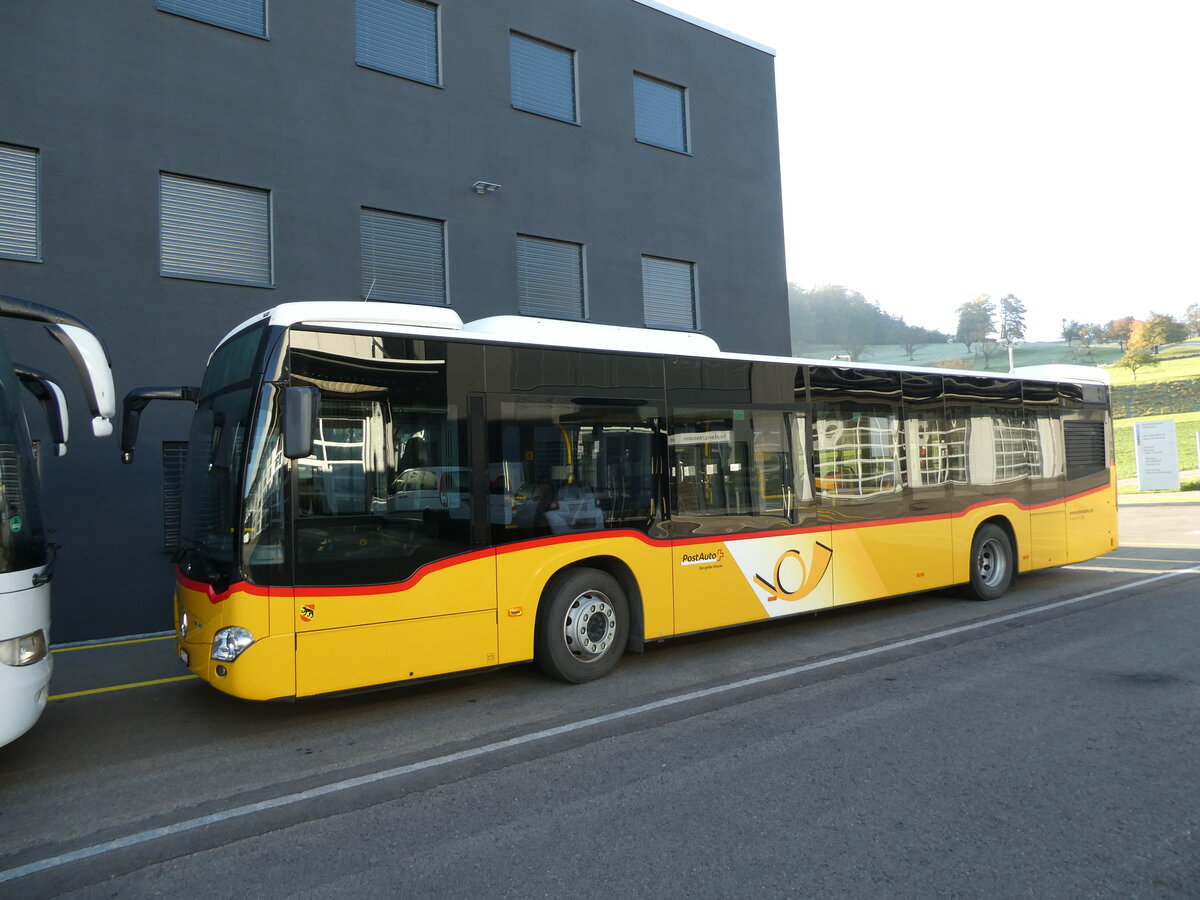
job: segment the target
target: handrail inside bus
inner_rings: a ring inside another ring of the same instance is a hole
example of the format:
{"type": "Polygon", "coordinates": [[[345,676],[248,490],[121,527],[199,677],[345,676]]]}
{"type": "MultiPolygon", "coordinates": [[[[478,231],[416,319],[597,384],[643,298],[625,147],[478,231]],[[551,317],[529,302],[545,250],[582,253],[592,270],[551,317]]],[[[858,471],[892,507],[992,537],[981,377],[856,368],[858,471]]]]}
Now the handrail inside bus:
{"type": "Polygon", "coordinates": [[[98,438],[112,433],[112,420],[116,414],[115,391],[108,352],[100,336],[79,318],[53,307],[0,293],[0,317],[14,318],[40,322],[46,325],[49,332],[67,351],[76,365],[92,416],[93,432],[98,438]]]}

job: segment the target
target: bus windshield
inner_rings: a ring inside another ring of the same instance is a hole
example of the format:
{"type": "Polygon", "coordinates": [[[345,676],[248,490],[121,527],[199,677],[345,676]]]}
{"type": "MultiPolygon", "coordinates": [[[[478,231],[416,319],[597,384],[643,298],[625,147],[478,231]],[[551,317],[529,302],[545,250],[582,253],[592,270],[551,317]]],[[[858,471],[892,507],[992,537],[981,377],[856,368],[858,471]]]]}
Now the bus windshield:
{"type": "Polygon", "coordinates": [[[181,568],[185,575],[217,585],[227,584],[233,576],[237,550],[233,525],[239,500],[239,486],[246,453],[247,439],[258,381],[260,354],[266,332],[266,325],[257,325],[225,342],[215,353],[205,374],[189,436],[189,452],[184,481],[184,513],[181,525],[181,568]]]}
{"type": "Polygon", "coordinates": [[[46,563],[46,548],[36,485],[36,472],[17,391],[18,387],[13,364],[4,343],[0,340],[0,574],[37,567],[46,563]]]}

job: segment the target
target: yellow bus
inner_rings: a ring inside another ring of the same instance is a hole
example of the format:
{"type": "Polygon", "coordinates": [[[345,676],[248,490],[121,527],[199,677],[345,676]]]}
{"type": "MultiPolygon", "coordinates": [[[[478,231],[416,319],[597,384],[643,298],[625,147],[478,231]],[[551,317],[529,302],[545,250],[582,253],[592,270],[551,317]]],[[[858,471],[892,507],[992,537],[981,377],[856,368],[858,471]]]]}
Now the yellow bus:
{"type": "Polygon", "coordinates": [[[237,327],[215,349],[200,388],[134,391],[127,399],[121,448],[132,457],[138,414],[149,398],[171,396],[196,402],[184,479],[182,536],[174,601],[179,656],[191,671],[224,692],[252,699],[300,698],[534,661],[550,675],[574,683],[599,678],[646,642],[951,585],[982,601],[1003,595],[1018,573],[1093,558],[1117,546],[1115,488],[1108,387],[1100,370],[1060,366],[997,374],[726,354],[704,335],[503,316],[464,323],[451,309],[373,302],[312,302],[283,304],[237,327]]]}

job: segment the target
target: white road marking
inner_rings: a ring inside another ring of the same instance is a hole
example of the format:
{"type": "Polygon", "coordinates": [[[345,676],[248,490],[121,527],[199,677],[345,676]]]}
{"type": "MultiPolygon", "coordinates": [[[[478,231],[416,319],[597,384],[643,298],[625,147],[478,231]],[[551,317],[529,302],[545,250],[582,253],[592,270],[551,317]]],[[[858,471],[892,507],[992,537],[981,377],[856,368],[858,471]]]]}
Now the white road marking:
{"type": "Polygon", "coordinates": [[[1200,566],[1194,566],[1070,598],[832,658],[828,658],[725,684],[672,696],[648,703],[491,743],[474,748],[335,782],[263,801],[239,806],[161,827],[142,831],[33,862],[0,872],[0,884],[69,864],[223,822],[479,757],[657,711],[679,705],[833,666],[977,630],[1147,585],[1182,575],[1200,573],[1200,566]]]}

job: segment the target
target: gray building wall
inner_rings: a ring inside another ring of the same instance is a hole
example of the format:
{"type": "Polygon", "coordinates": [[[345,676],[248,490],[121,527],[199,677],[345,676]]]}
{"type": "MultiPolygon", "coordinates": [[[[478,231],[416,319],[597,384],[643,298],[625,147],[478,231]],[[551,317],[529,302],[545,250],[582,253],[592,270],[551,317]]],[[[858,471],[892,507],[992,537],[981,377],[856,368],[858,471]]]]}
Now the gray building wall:
{"type": "MultiPolygon", "coordinates": [[[[0,292],[60,306],[88,321],[109,343],[119,395],[136,386],[198,384],[209,350],[235,324],[282,301],[360,297],[359,211],[364,206],[446,221],[449,303],[464,320],[517,311],[516,234],[527,234],[584,244],[590,321],[642,326],[641,254],[695,262],[700,329],[734,352],[789,352],[773,56],[756,48],[632,0],[441,0],[441,87],[429,86],[355,65],[354,0],[270,0],[267,40],[156,10],[153,0],[5,0],[0,6],[0,142],[39,150],[41,263],[0,259],[0,292]],[[162,277],[159,273],[159,175],[163,172],[266,189],[272,201],[274,286],[259,288],[162,277]],[[513,30],[577,51],[578,126],[512,109],[508,37],[513,30]],[[634,71],[687,87],[690,155],[635,142],[632,84],[634,71]],[[504,186],[486,197],[470,190],[479,179],[504,186]]],[[[119,466],[116,440],[98,441],[87,435],[86,411],[65,354],[33,326],[5,325],[16,358],[52,372],[66,388],[74,417],[70,455],[43,463],[48,519],[64,547],[55,584],[55,642],[169,629],[172,566],[162,551],[160,442],[186,438],[189,411],[184,404],[154,404],[144,416],[136,464],[119,466]]]]}

